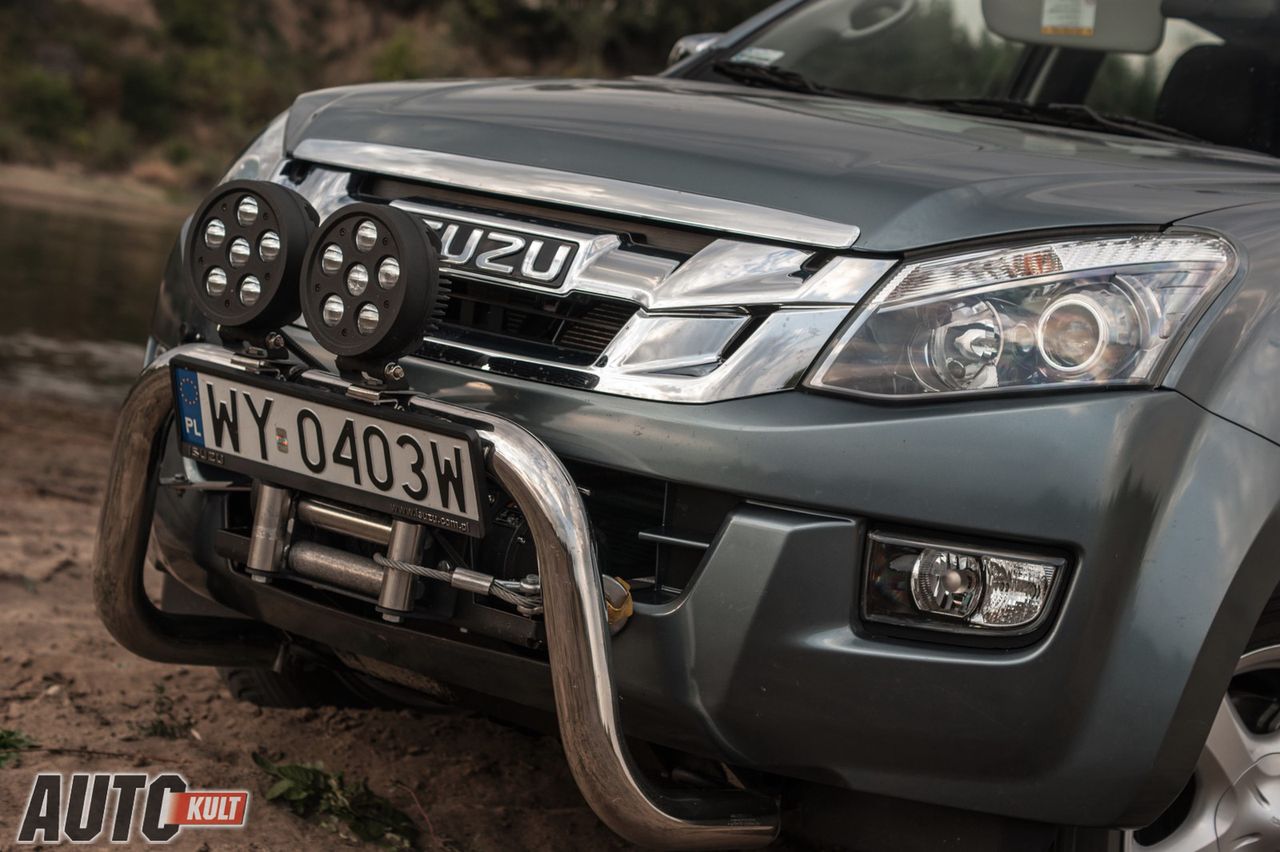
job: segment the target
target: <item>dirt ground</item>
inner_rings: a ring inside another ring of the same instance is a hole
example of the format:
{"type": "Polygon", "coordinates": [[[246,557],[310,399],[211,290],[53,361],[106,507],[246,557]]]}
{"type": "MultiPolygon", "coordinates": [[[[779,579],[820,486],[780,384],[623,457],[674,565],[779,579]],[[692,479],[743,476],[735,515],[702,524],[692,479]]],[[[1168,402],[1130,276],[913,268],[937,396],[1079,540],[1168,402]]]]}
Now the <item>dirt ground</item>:
{"type": "Polygon", "coordinates": [[[270,781],[249,756],[259,750],[293,763],[319,761],[350,779],[363,779],[417,821],[423,849],[618,849],[626,847],[596,820],[576,789],[555,738],[529,736],[469,714],[371,710],[264,710],[233,701],[213,670],[158,665],[134,657],[116,645],[96,620],[90,598],[90,562],[113,417],[111,408],[99,404],[41,401],[0,391],[0,728],[21,731],[41,746],[0,770],[0,851],[11,847],[36,771],[180,771],[195,788],[252,790],[248,827],[242,831],[184,830],[173,848],[204,850],[319,850],[360,845],[264,800],[270,781]],[[193,720],[191,731],[174,739],[155,734],[157,716],[193,720]],[[175,705],[164,713],[157,713],[156,697],[160,689],[175,705]]]}

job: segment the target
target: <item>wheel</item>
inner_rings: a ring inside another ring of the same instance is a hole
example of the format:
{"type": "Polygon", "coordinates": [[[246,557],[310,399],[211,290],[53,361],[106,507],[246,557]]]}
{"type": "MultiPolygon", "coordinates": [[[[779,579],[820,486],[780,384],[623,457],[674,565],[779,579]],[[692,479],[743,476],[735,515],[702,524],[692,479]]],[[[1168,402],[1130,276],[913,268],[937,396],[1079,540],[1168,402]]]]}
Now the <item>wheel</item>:
{"type": "Polygon", "coordinates": [[[1220,849],[1280,850],[1280,596],[1271,601],[1244,654],[1219,709],[1191,781],[1169,809],[1153,824],[1141,830],[1124,834],[1122,848],[1126,852],[1216,852],[1220,849]]]}

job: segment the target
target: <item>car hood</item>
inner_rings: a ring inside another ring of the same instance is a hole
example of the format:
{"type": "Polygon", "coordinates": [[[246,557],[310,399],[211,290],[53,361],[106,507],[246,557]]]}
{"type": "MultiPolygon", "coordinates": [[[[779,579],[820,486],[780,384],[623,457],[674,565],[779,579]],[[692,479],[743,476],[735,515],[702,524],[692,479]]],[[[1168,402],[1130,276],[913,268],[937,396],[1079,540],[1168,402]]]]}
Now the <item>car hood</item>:
{"type": "Polygon", "coordinates": [[[1280,160],[1235,150],[1161,142],[948,113],[934,109],[795,94],[728,85],[656,78],[610,81],[506,80],[388,84],[324,90],[299,97],[289,116],[285,147],[290,153],[306,138],[403,146],[651,185],[798,213],[861,228],[858,250],[893,252],[1026,230],[1164,225],[1190,215],[1280,197],[1280,160]]]}

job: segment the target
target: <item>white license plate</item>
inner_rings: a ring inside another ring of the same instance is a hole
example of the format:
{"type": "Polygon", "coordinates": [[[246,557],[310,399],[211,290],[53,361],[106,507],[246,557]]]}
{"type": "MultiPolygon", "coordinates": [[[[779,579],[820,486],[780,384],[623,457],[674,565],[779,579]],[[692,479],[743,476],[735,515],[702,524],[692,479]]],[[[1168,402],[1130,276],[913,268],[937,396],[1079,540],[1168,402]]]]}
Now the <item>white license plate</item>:
{"type": "Polygon", "coordinates": [[[484,534],[481,502],[484,486],[479,440],[473,429],[402,411],[378,408],[350,401],[333,393],[289,384],[279,380],[226,375],[181,362],[173,367],[176,415],[183,454],[193,459],[250,475],[273,483],[385,511],[396,516],[475,536],[484,534]]]}

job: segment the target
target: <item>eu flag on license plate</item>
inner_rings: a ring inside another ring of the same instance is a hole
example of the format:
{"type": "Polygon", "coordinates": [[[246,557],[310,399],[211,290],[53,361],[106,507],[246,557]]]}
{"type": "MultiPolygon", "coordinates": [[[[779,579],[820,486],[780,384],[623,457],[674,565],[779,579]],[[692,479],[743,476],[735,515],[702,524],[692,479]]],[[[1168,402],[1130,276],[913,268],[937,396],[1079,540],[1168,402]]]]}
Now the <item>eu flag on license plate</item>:
{"type": "Polygon", "coordinates": [[[178,397],[177,401],[182,440],[193,446],[204,447],[203,424],[200,404],[197,374],[193,371],[182,367],[175,370],[177,381],[178,397]]]}

